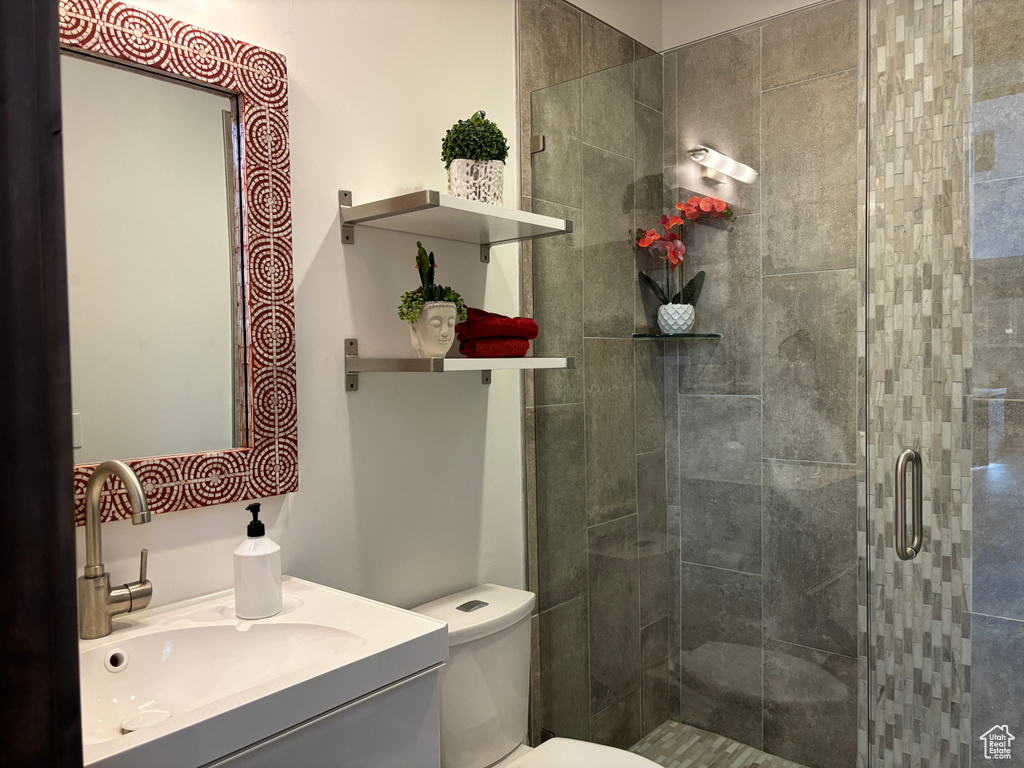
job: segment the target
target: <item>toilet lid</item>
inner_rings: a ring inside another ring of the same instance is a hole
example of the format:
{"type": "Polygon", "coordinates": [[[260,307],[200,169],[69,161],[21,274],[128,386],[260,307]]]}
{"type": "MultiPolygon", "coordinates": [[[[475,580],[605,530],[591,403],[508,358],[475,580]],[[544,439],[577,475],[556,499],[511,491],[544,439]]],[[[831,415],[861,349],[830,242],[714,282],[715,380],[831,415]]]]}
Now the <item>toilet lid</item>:
{"type": "Polygon", "coordinates": [[[654,768],[657,764],[636,754],[610,747],[564,738],[554,738],[546,741],[510,765],[509,768],[654,768]]]}

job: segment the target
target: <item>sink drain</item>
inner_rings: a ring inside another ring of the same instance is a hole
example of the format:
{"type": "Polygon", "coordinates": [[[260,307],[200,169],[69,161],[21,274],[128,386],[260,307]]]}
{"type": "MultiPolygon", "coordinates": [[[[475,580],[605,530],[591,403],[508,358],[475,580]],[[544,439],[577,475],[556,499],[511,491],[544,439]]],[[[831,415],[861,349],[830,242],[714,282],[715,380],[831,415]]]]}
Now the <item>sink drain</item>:
{"type": "Polygon", "coordinates": [[[104,659],[104,663],[105,667],[109,672],[116,673],[123,671],[127,666],[129,662],[129,657],[127,652],[120,648],[116,648],[107,653],[104,659]]]}
{"type": "Polygon", "coordinates": [[[121,728],[124,733],[130,733],[134,731],[153,726],[163,722],[171,717],[171,712],[164,710],[154,710],[143,711],[122,721],[121,728]]]}

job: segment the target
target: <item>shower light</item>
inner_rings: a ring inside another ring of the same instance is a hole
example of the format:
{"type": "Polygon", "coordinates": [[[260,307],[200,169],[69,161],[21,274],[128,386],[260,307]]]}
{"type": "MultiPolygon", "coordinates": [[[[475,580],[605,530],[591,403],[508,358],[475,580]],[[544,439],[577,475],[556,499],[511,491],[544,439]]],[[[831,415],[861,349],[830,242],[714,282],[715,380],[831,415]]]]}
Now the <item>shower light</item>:
{"type": "Polygon", "coordinates": [[[752,168],[714,150],[698,145],[688,151],[689,156],[696,162],[706,167],[725,174],[745,183],[753,183],[758,177],[758,173],[752,168]]]}
{"type": "Polygon", "coordinates": [[[727,182],[730,177],[723,173],[710,167],[704,166],[701,178],[705,183],[720,184],[727,182]]]}

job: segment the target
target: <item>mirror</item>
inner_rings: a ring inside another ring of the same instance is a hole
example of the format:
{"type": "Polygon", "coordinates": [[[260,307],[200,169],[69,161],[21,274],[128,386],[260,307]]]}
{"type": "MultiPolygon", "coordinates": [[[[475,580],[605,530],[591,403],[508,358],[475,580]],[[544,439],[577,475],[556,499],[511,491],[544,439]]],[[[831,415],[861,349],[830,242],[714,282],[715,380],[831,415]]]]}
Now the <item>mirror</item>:
{"type": "MultiPolygon", "coordinates": [[[[59,36],[69,74],[62,84],[68,109],[68,235],[74,408],[80,413],[82,452],[74,473],[76,523],[84,524],[84,489],[97,462],[110,458],[124,459],[140,477],[152,510],[158,513],[266,497],[296,491],[298,482],[294,317],[286,64],[280,54],[146,10],[118,3],[80,0],[59,5],[59,36]],[[83,133],[70,105],[77,99],[79,111],[95,124],[83,133]],[[100,83],[82,84],[77,73],[99,70],[100,83]],[[103,408],[88,401],[88,388],[105,392],[103,408]],[[107,160],[97,156],[100,137],[110,145],[107,160]],[[135,155],[136,146],[149,142],[148,155],[135,155]],[[137,125],[132,138],[121,132],[129,122],[137,125]],[[99,263],[77,261],[90,251],[99,263]],[[162,174],[168,169],[179,175],[174,183],[162,174]],[[112,94],[130,105],[107,103],[112,94]],[[185,149],[170,159],[176,143],[185,149]]],[[[101,497],[101,520],[125,519],[131,515],[123,490],[111,483],[101,497]]]]}
{"type": "Polygon", "coordinates": [[[245,435],[235,385],[245,360],[236,360],[238,272],[234,253],[237,203],[234,97],[66,52],[61,57],[63,145],[75,459],[78,463],[99,462],[112,457],[148,457],[238,448],[245,435]]]}

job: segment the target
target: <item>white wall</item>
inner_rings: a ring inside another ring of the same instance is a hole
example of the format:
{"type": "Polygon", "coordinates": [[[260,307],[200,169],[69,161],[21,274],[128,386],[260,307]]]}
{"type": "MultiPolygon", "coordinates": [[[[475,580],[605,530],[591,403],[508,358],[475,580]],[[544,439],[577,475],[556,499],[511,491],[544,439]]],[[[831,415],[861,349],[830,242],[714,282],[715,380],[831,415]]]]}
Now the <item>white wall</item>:
{"type": "Polygon", "coordinates": [[[574,5],[656,51],[663,50],[662,30],[663,0],[573,0],[574,5]]]}
{"type": "MultiPolygon", "coordinates": [[[[515,202],[514,0],[345,0],[265,0],[256,4],[242,0],[145,0],[144,7],[278,51],[288,57],[297,328],[300,491],[263,504],[269,535],[282,544],[284,571],[405,607],[486,580],[522,587],[524,554],[521,479],[520,384],[516,373],[496,372],[491,387],[481,386],[478,375],[364,375],[357,394],[344,393],[344,338],[357,335],[364,356],[412,355],[408,334],[395,313],[401,291],[415,287],[415,237],[360,228],[355,246],[341,247],[336,190],[353,189],[356,203],[425,187],[444,188],[446,174],[439,158],[442,133],[456,120],[482,108],[503,128],[513,148],[506,169],[505,204],[515,202]]],[[[134,528],[127,522],[103,524],[105,563],[117,582],[133,577],[140,547],[149,546],[155,605],[231,585],[231,550],[245,534],[244,504],[156,515],[152,523],[134,528]]],[[[495,248],[490,266],[480,265],[476,248],[435,240],[424,242],[438,256],[438,281],[455,286],[472,304],[508,314],[517,311],[519,281],[516,247],[495,248]]]]}
{"type": "Polygon", "coordinates": [[[716,34],[816,3],[805,0],[718,0],[710,4],[704,0],[662,0],[663,7],[661,46],[656,50],[663,51],[716,34]]]}

